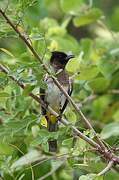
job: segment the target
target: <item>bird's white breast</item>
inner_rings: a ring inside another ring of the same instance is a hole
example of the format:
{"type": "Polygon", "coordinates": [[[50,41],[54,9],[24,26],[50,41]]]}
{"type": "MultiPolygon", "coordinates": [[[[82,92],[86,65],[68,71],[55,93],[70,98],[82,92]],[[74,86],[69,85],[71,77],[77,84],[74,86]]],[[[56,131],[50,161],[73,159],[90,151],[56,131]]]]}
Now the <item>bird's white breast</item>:
{"type": "MultiPolygon", "coordinates": [[[[50,78],[46,81],[47,83],[46,97],[45,101],[46,99],[46,101],[53,109],[54,110],[58,112],[59,112],[60,108],[61,110],[66,100],[66,97],[64,95],[54,83],[52,79],[50,78]]],[[[63,86],[66,91],[68,91],[68,87],[64,86],[63,86]]]]}

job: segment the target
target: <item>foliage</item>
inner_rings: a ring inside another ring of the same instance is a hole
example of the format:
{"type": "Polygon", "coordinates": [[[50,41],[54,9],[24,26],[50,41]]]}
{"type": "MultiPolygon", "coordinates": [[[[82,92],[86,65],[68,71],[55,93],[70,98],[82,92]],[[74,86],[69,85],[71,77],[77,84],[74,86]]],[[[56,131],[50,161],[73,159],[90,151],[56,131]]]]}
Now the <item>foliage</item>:
{"type": "MultiPolygon", "coordinates": [[[[74,88],[72,97],[89,119],[91,119],[91,123],[100,136],[108,146],[119,147],[119,95],[119,33],[119,25],[118,21],[119,7],[116,2],[111,0],[106,5],[104,0],[99,1],[83,0],[51,0],[53,1],[45,0],[13,0],[9,1],[5,0],[0,2],[0,8],[6,9],[6,13],[20,31],[26,37],[43,59],[44,63],[48,64],[51,53],[51,51],[56,50],[67,52],[71,51],[76,56],[67,65],[66,69],[74,80],[74,88]]],[[[96,174],[104,168],[105,164],[101,161],[101,157],[89,151],[90,147],[84,140],[77,138],[73,138],[73,133],[69,127],[65,127],[61,124],[57,133],[48,133],[42,124],[45,123],[41,114],[39,105],[29,96],[29,92],[33,92],[39,96],[39,87],[46,88],[46,84],[42,81],[45,73],[42,66],[35,59],[29,50],[5,21],[0,16],[0,63],[10,68],[10,72],[8,76],[0,72],[0,159],[0,175],[6,180],[18,179],[21,180],[37,179],[43,176],[44,179],[56,179],[69,180],[74,179],[85,180],[102,180],[103,176],[97,177],[96,174]],[[58,140],[59,153],[55,157],[49,154],[47,144],[48,139],[54,137],[58,140]],[[18,85],[9,78],[11,75],[26,85],[26,89],[22,90],[18,85]]],[[[85,134],[93,139],[93,132],[86,129],[79,116],[74,111],[74,110],[69,104],[64,114],[68,120],[85,134]]],[[[118,174],[112,171],[105,175],[105,180],[118,179],[118,174]]]]}

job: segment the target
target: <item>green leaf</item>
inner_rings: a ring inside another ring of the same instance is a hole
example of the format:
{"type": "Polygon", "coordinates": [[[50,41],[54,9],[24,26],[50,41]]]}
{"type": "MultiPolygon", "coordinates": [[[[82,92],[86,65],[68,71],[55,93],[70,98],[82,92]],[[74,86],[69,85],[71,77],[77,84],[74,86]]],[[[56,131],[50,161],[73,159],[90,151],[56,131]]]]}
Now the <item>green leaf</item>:
{"type": "Polygon", "coordinates": [[[50,134],[51,134],[53,133],[49,133],[46,129],[39,129],[38,134],[38,135],[31,143],[32,146],[36,146],[40,144],[45,143],[46,144],[50,136],[50,134]]]}
{"type": "Polygon", "coordinates": [[[118,121],[119,119],[119,110],[118,110],[114,113],[113,118],[114,120],[118,121]]]}
{"type": "Polygon", "coordinates": [[[79,154],[77,153],[82,154],[83,154],[86,149],[86,147],[87,145],[85,141],[81,139],[77,139],[77,141],[76,141],[74,149],[72,155],[75,155],[76,153],[79,154]]]}
{"type": "Polygon", "coordinates": [[[46,155],[41,155],[40,151],[36,150],[31,150],[31,151],[21,157],[12,164],[10,168],[12,169],[10,170],[14,170],[13,171],[17,169],[18,168],[19,170],[20,167],[28,165],[36,161],[37,161],[43,157],[44,160],[45,156],[46,155]]]}
{"type": "Polygon", "coordinates": [[[77,118],[76,113],[71,110],[71,108],[67,108],[67,111],[65,113],[66,117],[68,118],[71,123],[75,123],[77,118]]]}
{"type": "Polygon", "coordinates": [[[98,77],[100,78],[97,78],[88,82],[88,86],[95,92],[99,92],[97,93],[101,92],[104,92],[107,88],[109,84],[109,81],[102,77],[98,77]]]}
{"type": "Polygon", "coordinates": [[[110,138],[112,136],[119,136],[119,123],[111,123],[107,125],[103,128],[103,129],[101,133],[101,138],[106,139],[110,138]]]}
{"type": "Polygon", "coordinates": [[[103,176],[98,176],[95,174],[86,174],[88,175],[83,175],[79,177],[79,180],[103,180],[103,176]]]}
{"type": "Polygon", "coordinates": [[[0,92],[0,97],[4,97],[2,98],[6,97],[9,97],[10,95],[8,93],[4,92],[0,92]]]}
{"type": "Polygon", "coordinates": [[[3,89],[3,86],[7,85],[8,81],[6,74],[3,74],[1,71],[0,73],[0,89],[2,87],[3,89]]]}
{"type": "Polygon", "coordinates": [[[70,51],[74,53],[77,53],[79,51],[79,47],[78,43],[76,39],[69,35],[67,35],[64,37],[57,36],[53,37],[53,41],[51,41],[51,43],[49,47],[47,47],[51,50],[49,51],[57,50],[65,52],[69,52],[70,51]],[[52,43],[54,43],[55,41],[55,46],[52,45],[52,43]]]}
{"type": "Polygon", "coordinates": [[[39,134],[40,137],[49,137],[49,132],[45,129],[40,129],[39,134]]]}
{"type": "Polygon", "coordinates": [[[47,17],[45,18],[44,19],[40,21],[40,25],[42,29],[43,27],[46,31],[47,30],[52,27],[58,26],[58,24],[56,20],[52,18],[47,17]]]}
{"type": "Polygon", "coordinates": [[[74,164],[74,167],[78,168],[87,167],[89,165],[85,164],[74,164]]]}
{"type": "Polygon", "coordinates": [[[102,15],[102,11],[101,10],[97,8],[92,8],[94,9],[91,9],[84,14],[85,15],[80,15],[79,17],[75,17],[73,20],[75,26],[78,27],[86,25],[93,23],[99,19],[102,15]]]}
{"type": "Polygon", "coordinates": [[[8,155],[12,154],[13,150],[13,148],[9,145],[5,143],[1,142],[0,143],[0,154],[3,155],[8,155]]]}
{"type": "Polygon", "coordinates": [[[60,37],[61,36],[65,35],[66,31],[67,30],[60,26],[54,26],[56,27],[52,27],[48,29],[48,35],[49,37],[53,35],[59,35],[60,33],[60,37]]]}
{"type": "MultiPolygon", "coordinates": [[[[108,106],[111,101],[111,97],[108,95],[102,95],[104,96],[100,96],[96,98],[93,102],[91,107],[92,109],[92,114],[93,118],[98,120],[102,119],[104,122],[104,118],[106,117],[103,116],[105,111],[107,110],[108,106]]],[[[109,116],[110,116],[110,115],[108,112],[109,116]]],[[[111,111],[110,109],[109,111],[111,111]]]]}
{"type": "Polygon", "coordinates": [[[60,0],[61,7],[64,12],[67,13],[72,12],[76,12],[77,10],[77,13],[80,9],[80,5],[81,6],[84,0],[60,0]]]}
{"type": "Polygon", "coordinates": [[[36,86],[27,85],[23,91],[23,96],[28,96],[31,91],[32,93],[32,91],[35,87],[36,86]]]}
{"type": "Polygon", "coordinates": [[[91,39],[87,38],[82,38],[80,42],[80,45],[81,51],[85,52],[84,53],[84,59],[88,61],[92,50],[93,45],[93,41],[91,39]]]}
{"type": "Polygon", "coordinates": [[[2,48],[0,48],[1,52],[2,51],[13,58],[14,58],[14,56],[11,52],[6,49],[2,48]]]}
{"type": "Polygon", "coordinates": [[[72,59],[67,63],[66,68],[67,71],[73,73],[77,72],[78,69],[79,71],[79,63],[77,59],[75,58],[72,59]]]}
{"type": "MultiPolygon", "coordinates": [[[[48,152],[48,142],[47,144],[48,139],[53,138],[54,139],[55,138],[53,134],[53,131],[52,133],[47,131],[46,129],[40,129],[39,132],[39,136],[34,139],[31,143],[31,147],[32,146],[38,147],[36,146],[41,145],[44,150],[44,151],[48,152]],[[52,136],[54,137],[51,137],[52,136]]],[[[56,133],[55,131],[54,133],[56,133]]]]}
{"type": "Polygon", "coordinates": [[[31,146],[35,147],[41,144],[42,142],[43,144],[43,139],[40,139],[42,138],[38,136],[38,137],[34,139],[31,143],[31,146]]]}
{"type": "Polygon", "coordinates": [[[91,66],[87,67],[88,66],[84,67],[80,70],[80,74],[77,76],[76,77],[77,80],[89,80],[94,78],[98,75],[99,71],[99,69],[95,66],[91,66]]]}
{"type": "Polygon", "coordinates": [[[73,138],[68,138],[70,139],[65,139],[62,143],[62,145],[67,146],[72,145],[72,142],[73,138]]]}
{"type": "Polygon", "coordinates": [[[32,125],[32,134],[35,139],[38,135],[39,133],[39,129],[40,130],[38,125],[34,125],[33,127],[32,125]]]}
{"type": "Polygon", "coordinates": [[[113,73],[118,69],[118,67],[116,63],[114,63],[114,59],[111,63],[109,60],[106,59],[102,60],[101,58],[100,64],[98,66],[100,70],[100,71],[106,78],[110,78],[113,73]]]}
{"type": "MultiPolygon", "coordinates": [[[[24,136],[25,132],[28,128],[28,126],[31,119],[33,121],[31,121],[32,123],[37,119],[31,115],[29,116],[27,118],[27,115],[24,119],[16,120],[18,119],[13,120],[15,119],[10,119],[10,121],[6,123],[4,127],[2,126],[1,125],[0,132],[0,137],[5,138],[6,138],[7,135],[10,136],[14,137],[14,135],[18,135],[22,136],[20,135],[24,136]]],[[[9,141],[12,141],[12,138],[9,138],[9,141]]]]}

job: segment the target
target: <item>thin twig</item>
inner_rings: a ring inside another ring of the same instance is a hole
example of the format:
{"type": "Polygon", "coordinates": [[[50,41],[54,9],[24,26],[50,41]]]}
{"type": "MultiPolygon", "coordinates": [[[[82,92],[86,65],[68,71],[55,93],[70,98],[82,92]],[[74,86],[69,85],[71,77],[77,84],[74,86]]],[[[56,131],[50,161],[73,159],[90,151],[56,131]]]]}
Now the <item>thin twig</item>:
{"type": "MultiPolygon", "coordinates": [[[[33,167],[37,166],[47,161],[51,160],[55,160],[60,158],[64,156],[66,157],[64,158],[68,158],[68,156],[65,152],[65,154],[61,154],[56,156],[53,156],[45,158],[44,159],[40,161],[38,159],[38,162],[31,166],[33,167]]],[[[26,168],[29,169],[29,168],[30,167],[26,168]]]]}
{"type": "Polygon", "coordinates": [[[99,174],[98,172],[98,176],[101,176],[107,173],[112,167],[114,163],[113,161],[110,161],[106,167],[107,168],[103,169],[99,174]]]}

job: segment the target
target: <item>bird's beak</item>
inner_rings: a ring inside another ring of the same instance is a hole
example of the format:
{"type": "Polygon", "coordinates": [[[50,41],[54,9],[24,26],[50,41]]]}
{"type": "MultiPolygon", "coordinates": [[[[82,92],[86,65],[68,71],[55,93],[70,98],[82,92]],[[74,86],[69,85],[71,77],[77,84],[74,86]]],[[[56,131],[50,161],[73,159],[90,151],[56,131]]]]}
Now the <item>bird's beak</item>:
{"type": "Polygon", "coordinates": [[[74,55],[67,55],[66,60],[68,60],[75,57],[74,55]]]}

